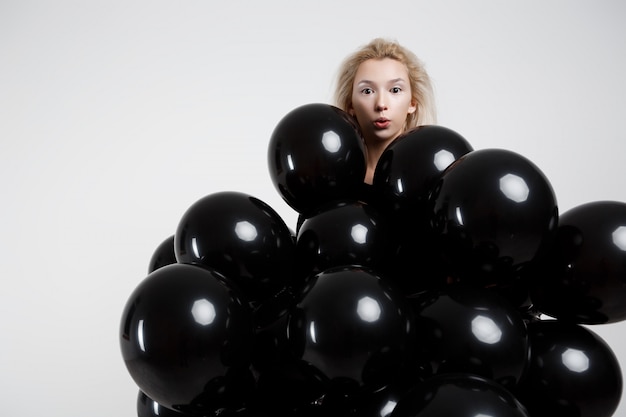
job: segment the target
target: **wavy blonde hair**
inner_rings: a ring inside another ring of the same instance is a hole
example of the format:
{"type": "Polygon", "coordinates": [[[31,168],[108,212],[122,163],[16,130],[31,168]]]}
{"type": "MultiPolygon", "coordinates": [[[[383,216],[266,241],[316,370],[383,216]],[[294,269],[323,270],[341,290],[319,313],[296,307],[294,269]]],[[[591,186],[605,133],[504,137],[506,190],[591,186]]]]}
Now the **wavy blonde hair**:
{"type": "Polygon", "coordinates": [[[422,125],[436,124],[436,113],[432,83],[423,63],[416,55],[406,48],[400,45],[397,41],[380,38],[376,38],[347,57],[340,66],[337,76],[334,97],[335,105],[345,111],[349,110],[352,106],[353,85],[357,70],[361,63],[371,59],[378,59],[391,58],[404,64],[408,71],[409,81],[411,88],[412,102],[417,106],[417,111],[407,115],[405,130],[422,125]]]}

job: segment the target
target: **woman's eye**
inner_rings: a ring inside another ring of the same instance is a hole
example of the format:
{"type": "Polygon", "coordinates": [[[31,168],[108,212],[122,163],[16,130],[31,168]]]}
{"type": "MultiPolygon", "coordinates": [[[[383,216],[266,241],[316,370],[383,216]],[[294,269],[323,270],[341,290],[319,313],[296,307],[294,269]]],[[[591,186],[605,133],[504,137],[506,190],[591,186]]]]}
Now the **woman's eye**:
{"type": "Polygon", "coordinates": [[[393,87],[391,90],[392,93],[399,93],[403,90],[399,87],[393,87]]]}
{"type": "Polygon", "coordinates": [[[365,88],[361,90],[362,94],[372,94],[373,92],[374,91],[370,88],[365,88]]]}

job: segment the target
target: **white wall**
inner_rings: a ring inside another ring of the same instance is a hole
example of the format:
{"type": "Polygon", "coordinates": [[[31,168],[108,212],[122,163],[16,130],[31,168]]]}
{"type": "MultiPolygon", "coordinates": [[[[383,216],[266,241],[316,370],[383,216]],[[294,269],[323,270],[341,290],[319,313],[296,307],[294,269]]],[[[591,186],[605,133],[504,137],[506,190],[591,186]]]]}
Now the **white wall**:
{"type": "MultiPolygon", "coordinates": [[[[435,83],[441,124],[460,132],[475,148],[498,147],[514,150],[533,160],[553,183],[561,211],[589,201],[607,199],[626,201],[626,182],[624,121],[626,114],[626,4],[620,0],[430,1],[254,1],[5,0],[0,3],[0,262],[3,286],[0,290],[0,414],[10,416],[134,416],[137,390],[122,362],[117,335],[122,308],[131,292],[145,275],[151,254],[162,240],[173,233],[181,214],[201,196],[224,189],[251,193],[274,207],[293,226],[297,217],[274,190],[266,166],[267,139],[278,120],[297,105],[330,101],[332,80],[341,58],[375,36],[393,37],[413,50],[425,61],[435,83]]],[[[595,327],[614,349],[626,371],[626,323],[595,327]]],[[[615,415],[626,416],[626,404],[615,415]]]]}

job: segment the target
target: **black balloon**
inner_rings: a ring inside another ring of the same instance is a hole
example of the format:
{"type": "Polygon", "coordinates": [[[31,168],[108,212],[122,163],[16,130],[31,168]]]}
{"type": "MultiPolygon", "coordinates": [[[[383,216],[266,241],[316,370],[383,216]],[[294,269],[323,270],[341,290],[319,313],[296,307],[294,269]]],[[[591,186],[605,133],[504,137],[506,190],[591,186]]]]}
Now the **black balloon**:
{"type": "Polygon", "coordinates": [[[373,390],[381,388],[393,380],[394,375],[400,370],[409,351],[411,325],[409,310],[403,298],[389,288],[386,282],[370,270],[356,267],[340,267],[327,270],[315,276],[305,294],[294,310],[290,312],[288,327],[288,341],[294,356],[316,368],[330,383],[329,389],[335,393],[352,393],[361,390],[373,390]]]}
{"type": "Polygon", "coordinates": [[[532,303],[540,311],[556,319],[588,324],[610,323],[626,320],[626,203],[614,201],[596,201],[580,205],[561,214],[555,243],[534,270],[530,280],[532,303]]]}
{"type": "Polygon", "coordinates": [[[521,315],[513,305],[492,290],[467,288],[451,288],[448,292],[434,291],[427,291],[410,300],[415,316],[415,326],[422,348],[421,355],[430,359],[435,373],[451,373],[455,372],[472,373],[494,380],[510,389],[519,382],[528,363],[528,334],[526,325],[521,315]]]}
{"type": "Polygon", "coordinates": [[[144,393],[141,391],[139,391],[137,399],[137,417],[192,417],[195,415],[175,411],[161,405],[150,398],[144,393]]]}
{"type": "Polygon", "coordinates": [[[366,172],[365,144],[354,121],[347,113],[336,107],[321,103],[311,103],[295,108],[283,117],[276,126],[271,136],[268,147],[268,162],[270,177],[275,187],[287,204],[300,213],[307,213],[327,203],[336,200],[357,198],[366,172]]]}
{"type": "Polygon", "coordinates": [[[300,226],[297,238],[296,253],[299,273],[304,276],[309,276],[322,272],[328,268],[347,265],[362,265],[382,273],[389,263],[393,241],[390,228],[385,218],[374,208],[364,203],[352,201],[334,203],[305,219],[300,226]]]}
{"type": "Polygon", "coordinates": [[[191,414],[201,414],[219,409],[240,407],[251,394],[254,382],[249,367],[251,359],[250,349],[253,338],[250,307],[229,284],[225,277],[214,271],[197,266],[177,263],[162,267],[150,274],[140,283],[129,297],[122,314],[119,339],[122,355],[129,373],[141,391],[158,403],[173,410],[191,414]]]}
{"type": "Polygon", "coordinates": [[[470,152],[458,159],[444,171],[433,193],[434,202],[432,223],[440,242],[440,249],[453,281],[480,286],[509,285],[512,278],[542,253],[553,241],[558,221],[558,209],[555,194],[549,181],[536,165],[523,156],[511,151],[500,149],[484,149],[470,152]]]}
{"type": "Polygon", "coordinates": [[[446,374],[432,377],[418,385],[400,399],[390,417],[476,417],[482,416],[497,417],[527,417],[531,415],[511,392],[490,379],[470,374],[446,374]]]}
{"type": "Polygon", "coordinates": [[[176,263],[177,261],[174,249],[174,235],[171,235],[158,245],[153,254],[150,260],[148,268],[148,273],[150,273],[161,267],[171,264],[176,263]]]}
{"type": "Polygon", "coordinates": [[[517,397],[524,403],[533,417],[555,416],[570,417],[607,417],[612,416],[621,399],[623,381],[620,367],[617,358],[606,342],[591,330],[578,324],[561,322],[556,320],[532,321],[528,325],[530,340],[530,365],[517,393],[517,397]]]}
{"type": "Polygon", "coordinates": [[[239,286],[244,295],[252,302],[257,302],[274,295],[285,288],[292,276],[295,246],[291,231],[280,216],[268,205],[257,198],[241,192],[226,191],[210,194],[200,199],[190,206],[180,220],[175,235],[175,252],[178,262],[204,265],[217,270],[239,286]]]}
{"type": "MultiPolygon", "coordinates": [[[[374,175],[373,184],[375,191],[388,214],[415,217],[426,216],[425,211],[429,204],[429,196],[433,187],[442,173],[449,165],[462,156],[474,150],[466,139],[456,132],[446,127],[435,125],[425,125],[410,130],[395,139],[383,152],[377,164],[374,175]]],[[[428,222],[428,217],[424,217],[424,221],[428,222]]]]}
{"type": "Polygon", "coordinates": [[[432,211],[432,200],[430,196],[435,185],[446,168],[457,159],[473,150],[469,142],[458,133],[446,127],[435,125],[426,125],[409,130],[394,140],[383,152],[376,167],[373,180],[372,190],[365,199],[369,204],[374,206],[390,221],[396,243],[394,256],[390,263],[395,272],[391,276],[407,294],[414,294],[425,289],[441,286],[445,284],[447,277],[439,256],[438,248],[433,244],[435,238],[429,225],[432,211]]]}

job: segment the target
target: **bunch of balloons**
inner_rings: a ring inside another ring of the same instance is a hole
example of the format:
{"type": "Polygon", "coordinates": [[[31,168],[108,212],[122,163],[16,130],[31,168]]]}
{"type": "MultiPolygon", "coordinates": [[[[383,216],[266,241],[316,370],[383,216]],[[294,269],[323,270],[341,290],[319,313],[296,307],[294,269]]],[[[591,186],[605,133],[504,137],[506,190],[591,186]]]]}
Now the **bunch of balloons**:
{"type": "Polygon", "coordinates": [[[596,200],[559,214],[554,189],[539,168],[524,156],[504,149],[474,150],[466,139],[453,130],[437,125],[421,126],[406,132],[389,145],[378,162],[372,184],[364,184],[366,151],[358,128],[346,113],[330,105],[313,102],[290,111],[275,127],[268,145],[269,175],[284,201],[300,214],[292,229],[271,207],[256,197],[235,191],[207,194],[186,210],[173,234],[154,250],[147,276],[130,295],[121,318],[119,340],[126,367],[138,387],[137,416],[293,416],[610,417],[616,410],[622,394],[622,374],[615,355],[605,341],[590,329],[591,325],[621,321],[626,318],[626,203],[596,200]]]}

